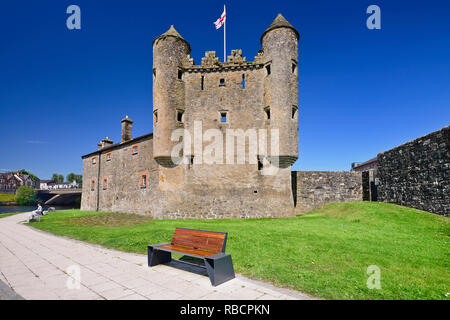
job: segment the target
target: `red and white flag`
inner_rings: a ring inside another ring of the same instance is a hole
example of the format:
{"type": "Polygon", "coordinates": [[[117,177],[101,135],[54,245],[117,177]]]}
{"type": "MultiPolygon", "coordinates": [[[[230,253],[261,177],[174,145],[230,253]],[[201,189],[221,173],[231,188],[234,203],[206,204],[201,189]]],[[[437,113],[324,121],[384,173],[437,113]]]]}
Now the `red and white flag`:
{"type": "Polygon", "coordinates": [[[214,22],[216,29],[218,29],[225,23],[226,17],[226,12],[224,7],[224,10],[220,18],[218,19],[214,22]]]}

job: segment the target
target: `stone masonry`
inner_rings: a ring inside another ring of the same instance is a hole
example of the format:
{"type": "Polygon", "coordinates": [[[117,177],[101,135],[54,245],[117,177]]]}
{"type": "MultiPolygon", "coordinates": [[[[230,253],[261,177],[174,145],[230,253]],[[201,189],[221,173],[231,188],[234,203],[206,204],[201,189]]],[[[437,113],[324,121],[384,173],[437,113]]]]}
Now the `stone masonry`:
{"type": "Polygon", "coordinates": [[[303,213],[319,208],[328,203],[333,202],[362,201],[363,194],[362,185],[362,179],[361,172],[327,171],[297,171],[297,202],[296,204],[298,212],[303,213]]]}
{"type": "Polygon", "coordinates": [[[378,186],[378,200],[381,201],[394,203],[427,211],[447,216],[450,214],[450,126],[447,126],[442,129],[406,143],[395,148],[378,154],[378,177],[380,182],[378,186]]]}

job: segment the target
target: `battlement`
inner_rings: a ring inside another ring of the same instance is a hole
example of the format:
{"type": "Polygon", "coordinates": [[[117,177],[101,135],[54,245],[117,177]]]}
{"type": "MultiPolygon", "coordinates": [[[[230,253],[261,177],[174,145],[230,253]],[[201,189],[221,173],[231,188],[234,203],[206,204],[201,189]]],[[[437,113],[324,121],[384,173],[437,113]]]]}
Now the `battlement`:
{"type": "Polygon", "coordinates": [[[263,52],[260,50],[254,60],[255,61],[246,61],[246,57],[242,56],[242,49],[231,50],[231,55],[227,57],[227,62],[221,62],[217,56],[215,51],[206,51],[205,54],[201,61],[201,65],[195,65],[194,61],[189,55],[185,64],[183,64],[184,71],[189,72],[208,72],[223,71],[246,70],[253,69],[262,68],[264,64],[263,52]]]}

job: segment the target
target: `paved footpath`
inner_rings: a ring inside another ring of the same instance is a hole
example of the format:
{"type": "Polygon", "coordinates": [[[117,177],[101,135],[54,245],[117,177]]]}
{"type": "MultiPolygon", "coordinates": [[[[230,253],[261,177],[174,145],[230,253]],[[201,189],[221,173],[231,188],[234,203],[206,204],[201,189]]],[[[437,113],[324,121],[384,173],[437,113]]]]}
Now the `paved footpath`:
{"type": "MultiPolygon", "coordinates": [[[[252,299],[311,299],[311,297],[296,291],[279,288],[262,282],[251,280],[239,275],[234,279],[216,287],[211,286],[209,278],[193,267],[186,267],[175,262],[148,268],[146,255],[128,253],[112,250],[40,231],[26,225],[26,213],[0,219],[0,280],[11,288],[17,295],[27,299],[134,299],[168,300],[185,299],[205,300],[252,299]],[[76,286],[77,273],[81,283],[77,290],[76,286]]],[[[7,294],[2,298],[8,298],[7,294]]]]}

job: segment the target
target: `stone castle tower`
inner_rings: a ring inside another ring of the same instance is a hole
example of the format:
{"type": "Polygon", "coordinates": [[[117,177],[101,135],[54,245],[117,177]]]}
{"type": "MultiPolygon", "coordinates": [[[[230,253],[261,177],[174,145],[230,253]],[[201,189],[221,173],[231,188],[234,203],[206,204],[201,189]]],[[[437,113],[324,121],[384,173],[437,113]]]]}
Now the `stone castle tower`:
{"type": "Polygon", "coordinates": [[[114,146],[111,142],[97,151],[84,156],[84,181],[91,181],[83,185],[82,209],[133,212],[151,214],[155,218],[267,217],[291,215],[294,211],[295,201],[293,177],[290,166],[298,159],[298,47],[299,33],[280,13],[270,26],[263,32],[260,40],[262,47],[253,61],[247,61],[240,50],[232,50],[226,62],[220,62],[214,51],[208,51],[198,66],[190,56],[191,46],[173,27],[153,41],[153,123],[154,133],[133,139],[131,135],[131,118],[122,120],[122,141],[114,146]],[[264,174],[268,167],[277,167],[273,174],[264,174]],[[251,141],[257,141],[257,152],[251,152],[253,145],[251,141]],[[245,149],[244,160],[239,153],[239,146],[245,149]],[[174,151],[181,145],[180,151],[174,156],[174,151]],[[267,134],[262,139],[259,133],[263,131],[267,134]],[[209,154],[214,162],[206,159],[209,154]]]}
{"type": "MultiPolygon", "coordinates": [[[[279,155],[266,154],[270,161],[285,167],[292,165],[298,159],[298,45],[299,33],[280,13],[260,38],[262,48],[254,62],[247,62],[240,50],[233,50],[226,63],[220,63],[214,52],[207,52],[200,65],[196,66],[190,57],[191,47],[173,27],[153,41],[153,97],[154,119],[154,159],[163,166],[172,166],[171,152],[177,143],[170,140],[172,132],[181,127],[191,131],[195,120],[206,122],[207,128],[263,128],[279,130],[279,155]]],[[[191,156],[189,151],[184,155],[191,156]]]]}

